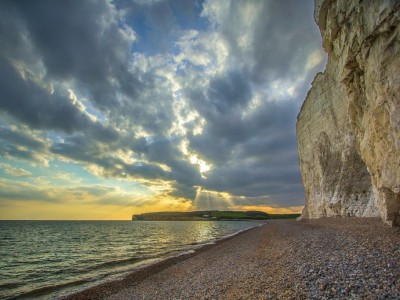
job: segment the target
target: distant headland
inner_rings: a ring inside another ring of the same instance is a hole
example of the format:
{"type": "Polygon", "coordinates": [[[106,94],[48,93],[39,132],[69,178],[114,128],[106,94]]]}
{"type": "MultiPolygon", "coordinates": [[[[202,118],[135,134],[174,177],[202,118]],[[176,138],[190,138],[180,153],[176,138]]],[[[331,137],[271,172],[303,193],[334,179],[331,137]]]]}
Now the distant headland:
{"type": "Polygon", "coordinates": [[[203,221],[228,220],[255,220],[278,219],[294,219],[300,216],[300,214],[270,214],[260,211],[225,211],[214,210],[210,211],[200,211],[178,212],[157,212],[145,213],[132,216],[132,220],[139,221],[190,221],[194,220],[203,221]]]}

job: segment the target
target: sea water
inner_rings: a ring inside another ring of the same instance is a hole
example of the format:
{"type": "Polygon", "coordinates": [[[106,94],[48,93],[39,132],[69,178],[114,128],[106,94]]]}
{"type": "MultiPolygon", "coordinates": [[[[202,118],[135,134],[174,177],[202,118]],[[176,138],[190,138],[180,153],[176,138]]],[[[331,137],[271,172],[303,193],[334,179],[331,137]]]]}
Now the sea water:
{"type": "Polygon", "coordinates": [[[26,298],[45,299],[57,298],[99,283],[103,281],[115,279],[142,265],[153,263],[169,257],[192,251],[203,245],[258,225],[260,223],[244,221],[0,221],[0,299],[26,298]]]}

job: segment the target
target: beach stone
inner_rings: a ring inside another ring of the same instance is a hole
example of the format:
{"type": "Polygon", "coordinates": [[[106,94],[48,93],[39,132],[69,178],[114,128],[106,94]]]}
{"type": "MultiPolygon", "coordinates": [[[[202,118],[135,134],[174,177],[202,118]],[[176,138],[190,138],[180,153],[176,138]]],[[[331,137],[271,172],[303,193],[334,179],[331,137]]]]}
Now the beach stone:
{"type": "Polygon", "coordinates": [[[306,99],[298,116],[297,133],[300,167],[305,191],[306,203],[301,219],[340,216],[372,217],[379,216],[390,225],[400,225],[400,54],[400,0],[352,1],[316,0],[314,17],[320,29],[324,48],[329,55],[325,71],[316,75],[306,99]]]}
{"type": "Polygon", "coordinates": [[[271,220],[265,225],[248,231],[187,256],[179,258],[162,266],[150,266],[142,271],[138,270],[120,281],[109,282],[65,298],[67,300],[105,299],[109,300],[166,299],[313,299],[400,299],[400,228],[391,228],[382,223],[378,218],[321,218],[317,220],[306,220],[299,222],[292,220],[271,220]],[[368,265],[364,266],[361,260],[354,260],[355,257],[368,257],[368,265]],[[392,269],[387,269],[389,263],[392,269]]]}

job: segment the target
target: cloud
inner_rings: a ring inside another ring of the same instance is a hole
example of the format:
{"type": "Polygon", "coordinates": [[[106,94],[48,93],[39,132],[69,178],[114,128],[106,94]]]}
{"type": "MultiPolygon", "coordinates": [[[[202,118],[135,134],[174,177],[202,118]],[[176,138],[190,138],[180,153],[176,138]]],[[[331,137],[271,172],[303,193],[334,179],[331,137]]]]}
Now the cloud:
{"type": "Polygon", "coordinates": [[[22,168],[16,168],[11,166],[11,165],[4,163],[0,163],[0,168],[3,169],[5,174],[10,175],[16,177],[32,176],[32,173],[22,168]]]}
{"type": "MultiPolygon", "coordinates": [[[[204,79],[192,80],[202,84],[193,84],[184,90],[193,108],[206,120],[200,135],[188,134],[189,147],[206,160],[212,162],[213,168],[207,173],[207,177],[203,185],[207,190],[213,190],[251,197],[269,194],[271,203],[302,205],[303,193],[298,167],[295,128],[296,117],[316,68],[321,66],[322,61],[319,40],[314,37],[319,34],[307,10],[312,10],[312,3],[305,5],[292,1],[288,6],[269,1],[243,1],[227,2],[209,1],[204,4],[203,16],[209,18],[225,48],[229,54],[223,57],[217,72],[204,79]]],[[[210,41],[214,38],[209,34],[209,46],[214,47],[210,41]]]]}
{"type": "MultiPolygon", "coordinates": [[[[303,3],[293,0],[282,1],[130,1],[126,0],[108,1],[52,1],[38,0],[33,3],[4,0],[0,5],[0,154],[7,165],[8,175],[20,173],[16,162],[22,161],[51,166],[54,160],[66,161],[81,166],[101,181],[111,178],[137,183],[152,196],[172,199],[187,208],[187,201],[195,202],[199,187],[208,195],[228,195],[231,206],[302,206],[303,192],[298,168],[295,127],[296,117],[314,75],[324,62],[317,28],[314,23],[312,1],[303,3]]],[[[77,186],[75,191],[63,190],[66,194],[103,203],[130,203],[131,199],[139,205],[142,198],[100,186],[77,186]]],[[[37,187],[16,183],[7,193],[9,199],[39,197],[53,201],[61,194],[44,182],[37,187]]],[[[65,174],[66,184],[72,175],[57,169],[58,174],[65,174]]],[[[146,198],[143,207],[152,202],[146,198]]]]}
{"type": "MultiPolygon", "coordinates": [[[[74,80],[76,84],[86,88],[94,102],[103,108],[118,104],[115,92],[120,90],[134,97],[138,85],[137,80],[124,65],[129,61],[129,50],[134,39],[125,31],[129,31],[128,27],[118,27],[118,14],[109,1],[88,1],[84,3],[75,0],[62,3],[62,8],[59,1],[49,2],[44,0],[33,3],[23,3],[12,1],[2,1],[2,11],[10,16],[6,20],[14,19],[20,30],[12,42],[25,43],[41,61],[46,71],[46,76],[51,79],[74,80]],[[24,40],[24,32],[29,38],[24,40]]],[[[18,59],[26,60],[25,56],[18,59]]]]}
{"type": "Polygon", "coordinates": [[[46,141],[37,137],[35,137],[34,133],[28,131],[21,128],[16,128],[11,127],[11,128],[4,126],[0,126],[0,138],[4,143],[8,143],[21,146],[37,151],[44,151],[46,148],[46,141]]]}
{"type": "Polygon", "coordinates": [[[202,6],[202,0],[156,0],[152,1],[144,0],[117,0],[116,5],[122,13],[127,23],[134,28],[137,36],[138,42],[133,45],[134,51],[145,53],[151,55],[162,53],[167,53],[173,51],[174,41],[178,39],[184,28],[197,28],[203,26],[203,21],[199,16],[202,6]]]}
{"type": "Polygon", "coordinates": [[[3,99],[0,103],[0,108],[12,116],[30,126],[37,129],[44,129],[61,131],[67,133],[71,133],[78,130],[85,131],[99,139],[114,139],[117,134],[112,128],[108,128],[97,122],[92,120],[88,115],[83,112],[69,99],[68,94],[58,91],[51,93],[37,84],[30,78],[25,78],[21,77],[17,70],[4,59],[0,59],[0,68],[2,68],[0,75],[0,84],[2,87],[3,99]]]}
{"type": "Polygon", "coordinates": [[[199,210],[262,210],[274,213],[287,213],[287,211],[297,213],[301,210],[300,206],[293,206],[292,204],[279,201],[273,196],[255,196],[255,197],[240,195],[235,195],[225,192],[210,191],[200,187],[197,190],[196,196],[193,205],[194,209],[199,210]],[[297,211],[292,211],[294,209],[297,211]]]}
{"type": "Polygon", "coordinates": [[[52,185],[47,181],[39,185],[26,182],[14,181],[7,179],[0,179],[0,201],[6,201],[12,199],[18,201],[37,201],[53,203],[70,202],[87,202],[101,203],[108,199],[111,203],[114,199],[116,205],[126,205],[134,203],[134,196],[121,191],[114,187],[100,185],[78,186],[71,187],[65,186],[58,186],[52,185]]]}
{"type": "MultiPolygon", "coordinates": [[[[113,213],[114,217],[125,219],[130,217],[133,211],[142,212],[147,211],[153,207],[154,211],[161,210],[166,210],[175,211],[182,208],[187,209],[191,209],[191,202],[186,199],[177,197],[167,197],[162,194],[156,194],[148,195],[123,190],[118,187],[99,184],[67,186],[60,186],[51,184],[47,181],[40,184],[36,184],[0,178],[0,205],[3,209],[0,215],[0,219],[8,216],[3,214],[11,209],[19,209],[24,212],[25,218],[31,218],[37,214],[41,210],[47,210],[55,206],[70,210],[74,207],[88,210],[86,218],[96,219],[95,215],[100,216],[105,215],[109,218],[111,207],[115,212],[113,213]],[[30,211],[26,212],[23,207],[30,207],[30,211]],[[122,210],[126,215],[120,215],[122,210]]],[[[51,217],[57,219],[65,213],[71,217],[76,218],[67,211],[64,212],[62,211],[53,211],[51,217]]],[[[75,212],[75,215],[82,215],[82,212],[75,212]]],[[[14,214],[14,212],[9,212],[9,214],[14,214]]]]}
{"type": "Polygon", "coordinates": [[[8,126],[2,125],[0,128],[0,154],[3,158],[12,160],[15,159],[46,165],[48,162],[47,152],[48,144],[47,140],[33,132],[24,126],[17,127],[15,126],[8,126]]]}
{"type": "Polygon", "coordinates": [[[207,1],[204,7],[203,16],[208,17],[214,27],[218,29],[222,39],[226,40],[229,46],[229,60],[237,66],[248,69],[252,80],[261,83],[267,83],[279,78],[293,77],[302,72],[305,59],[311,51],[320,48],[320,41],[314,37],[320,34],[312,18],[313,5],[312,1],[301,3],[295,0],[287,0],[283,1],[248,1],[207,1]]]}

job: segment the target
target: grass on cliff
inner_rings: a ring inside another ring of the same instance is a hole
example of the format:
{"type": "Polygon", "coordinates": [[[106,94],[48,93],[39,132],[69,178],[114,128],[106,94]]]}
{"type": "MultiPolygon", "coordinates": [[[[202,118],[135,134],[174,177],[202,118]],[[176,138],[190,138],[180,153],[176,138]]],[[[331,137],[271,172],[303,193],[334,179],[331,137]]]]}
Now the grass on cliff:
{"type": "Polygon", "coordinates": [[[186,220],[189,218],[198,219],[200,218],[206,220],[255,220],[278,219],[292,219],[297,218],[301,214],[269,214],[264,212],[258,211],[193,211],[189,212],[162,212],[146,213],[138,215],[134,215],[131,219],[136,220],[180,220],[178,219],[186,220]]]}

